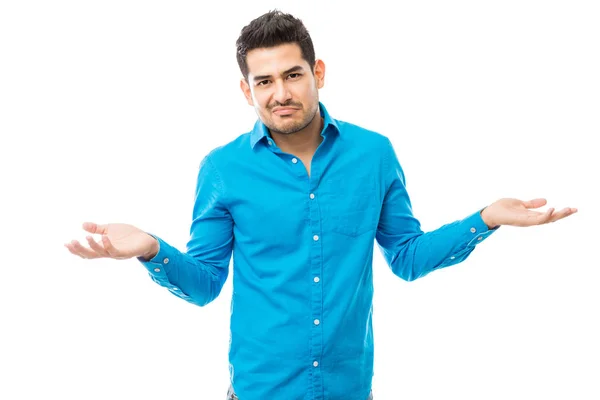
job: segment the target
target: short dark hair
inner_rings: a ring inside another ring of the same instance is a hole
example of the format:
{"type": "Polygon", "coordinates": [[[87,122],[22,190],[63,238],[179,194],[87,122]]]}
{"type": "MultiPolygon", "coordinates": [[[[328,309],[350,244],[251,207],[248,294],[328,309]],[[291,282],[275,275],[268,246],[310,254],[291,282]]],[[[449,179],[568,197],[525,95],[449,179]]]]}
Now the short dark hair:
{"type": "Polygon", "coordinates": [[[253,49],[274,47],[283,44],[294,43],[298,44],[301,50],[302,58],[306,60],[313,72],[315,61],[315,53],[312,41],[308,31],[301,20],[289,14],[276,10],[272,10],[253,20],[246,26],[242,29],[239,37],[236,42],[237,50],[237,61],[240,69],[246,81],[248,77],[247,53],[253,49]]]}

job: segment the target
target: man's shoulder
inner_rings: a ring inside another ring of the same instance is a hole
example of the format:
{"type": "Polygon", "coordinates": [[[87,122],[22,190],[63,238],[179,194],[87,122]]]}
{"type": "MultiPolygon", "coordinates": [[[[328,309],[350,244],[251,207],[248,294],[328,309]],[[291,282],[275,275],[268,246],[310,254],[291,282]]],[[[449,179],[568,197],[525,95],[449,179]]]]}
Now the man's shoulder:
{"type": "Polygon", "coordinates": [[[354,143],[358,142],[363,145],[387,146],[390,142],[390,139],[384,134],[376,130],[354,123],[343,120],[335,119],[336,123],[340,131],[341,137],[346,137],[354,143]]]}

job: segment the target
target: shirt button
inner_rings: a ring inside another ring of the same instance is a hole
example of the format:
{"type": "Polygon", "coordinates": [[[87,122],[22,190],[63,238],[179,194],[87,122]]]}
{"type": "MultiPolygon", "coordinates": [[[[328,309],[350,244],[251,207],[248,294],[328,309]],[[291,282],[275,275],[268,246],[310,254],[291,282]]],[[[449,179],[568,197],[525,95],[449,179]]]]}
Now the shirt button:
{"type": "Polygon", "coordinates": [[[476,239],[479,241],[481,241],[483,238],[481,236],[476,239]]]}
{"type": "Polygon", "coordinates": [[[319,236],[318,235],[314,235],[313,238],[314,241],[318,241],[319,240],[319,236]]]}
{"type": "Polygon", "coordinates": [[[477,232],[475,231],[477,230],[473,227],[469,230],[473,233],[477,232]]]}
{"type": "Polygon", "coordinates": [[[175,291],[180,290],[176,287],[173,287],[172,290],[175,291]]]}
{"type": "Polygon", "coordinates": [[[292,161],[292,163],[296,164],[298,162],[297,158],[294,158],[290,161],[292,161]]]}
{"type": "Polygon", "coordinates": [[[315,325],[319,325],[320,323],[319,319],[315,319],[314,322],[315,325]]]}
{"type": "Polygon", "coordinates": [[[451,260],[455,259],[455,256],[451,256],[450,259],[453,259],[451,260]]]}
{"type": "Polygon", "coordinates": [[[321,279],[317,276],[315,277],[314,278],[314,282],[318,283],[320,280],[321,279]]]}
{"type": "Polygon", "coordinates": [[[270,140],[269,139],[268,143],[270,146],[274,143],[270,140]]]}
{"type": "Polygon", "coordinates": [[[317,367],[319,365],[318,361],[314,361],[313,364],[314,367],[317,367]]]}
{"type": "Polygon", "coordinates": [[[163,263],[166,264],[170,261],[169,260],[168,258],[164,258],[163,263]]]}
{"type": "Polygon", "coordinates": [[[310,199],[314,199],[315,197],[315,196],[312,192],[310,195],[310,199]]]}
{"type": "Polygon", "coordinates": [[[161,271],[160,268],[155,268],[154,271],[156,272],[160,272],[161,271]]]}

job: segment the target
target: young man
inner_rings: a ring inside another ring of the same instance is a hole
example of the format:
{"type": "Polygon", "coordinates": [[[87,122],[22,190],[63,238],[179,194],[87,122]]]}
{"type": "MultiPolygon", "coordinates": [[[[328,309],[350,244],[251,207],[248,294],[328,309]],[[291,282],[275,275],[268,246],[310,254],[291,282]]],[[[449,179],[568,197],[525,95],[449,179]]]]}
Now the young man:
{"type": "Polygon", "coordinates": [[[254,20],[243,29],[237,43],[237,58],[243,77],[240,85],[248,104],[254,107],[259,117],[253,129],[229,143],[210,152],[201,162],[187,252],[179,251],[157,236],[126,224],[83,224],[85,231],[103,236],[99,244],[89,235],[89,249],[74,241],[66,245],[71,252],[84,258],[108,257],[118,259],[137,257],[148,270],[153,280],[179,297],[202,307],[217,298],[228,276],[231,257],[233,252],[233,292],[231,308],[230,367],[231,386],[227,398],[247,400],[282,399],[328,399],[365,400],[372,397],[371,387],[373,367],[372,299],[373,295],[372,262],[375,241],[394,274],[408,282],[465,260],[476,247],[502,225],[527,226],[553,222],[575,213],[576,209],[532,211],[546,204],[542,198],[528,201],[504,198],[459,220],[425,234],[413,214],[401,167],[388,137],[331,117],[319,99],[318,90],[324,86],[325,64],[315,58],[312,41],[301,20],[274,10],[254,20]]]}

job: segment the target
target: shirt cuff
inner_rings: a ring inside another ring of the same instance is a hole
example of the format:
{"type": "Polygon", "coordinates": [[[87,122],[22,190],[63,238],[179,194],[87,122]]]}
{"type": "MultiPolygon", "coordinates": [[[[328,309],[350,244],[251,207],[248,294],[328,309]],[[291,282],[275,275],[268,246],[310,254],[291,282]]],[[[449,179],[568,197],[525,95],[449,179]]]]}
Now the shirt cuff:
{"type": "Polygon", "coordinates": [[[147,232],[145,232],[156,239],[158,243],[159,249],[156,255],[149,260],[139,257],[136,259],[147,269],[149,274],[153,281],[166,288],[173,294],[179,297],[186,299],[188,296],[182,292],[180,288],[170,282],[168,277],[171,267],[176,260],[178,250],[173,247],[157,236],[147,232]]]}
{"type": "Polygon", "coordinates": [[[457,232],[463,244],[444,261],[438,268],[453,265],[461,262],[465,260],[475,248],[476,246],[484,241],[492,234],[498,230],[499,226],[490,229],[481,217],[481,210],[478,211],[465,218],[459,224],[457,228],[457,232]]]}
{"type": "Polygon", "coordinates": [[[475,239],[482,241],[497,230],[500,226],[499,225],[493,228],[489,228],[483,219],[481,213],[483,210],[482,208],[465,219],[465,223],[468,221],[471,226],[469,231],[474,234],[480,234],[479,236],[483,235],[483,239],[475,239]]]}

